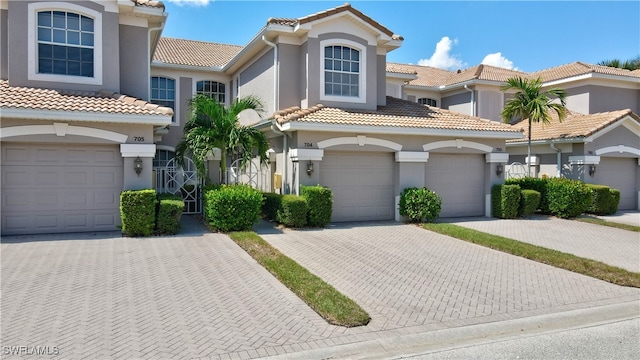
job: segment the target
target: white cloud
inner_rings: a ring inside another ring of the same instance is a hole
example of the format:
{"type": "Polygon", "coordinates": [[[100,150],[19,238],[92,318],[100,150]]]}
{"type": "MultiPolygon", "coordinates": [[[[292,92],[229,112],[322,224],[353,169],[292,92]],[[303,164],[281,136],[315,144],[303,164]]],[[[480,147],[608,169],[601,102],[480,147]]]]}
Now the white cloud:
{"type": "Polygon", "coordinates": [[[514,70],[519,70],[518,68],[513,66],[513,62],[502,56],[501,52],[496,52],[498,53],[489,54],[485,56],[481,63],[498,67],[503,68],[514,70]]]}
{"type": "Polygon", "coordinates": [[[188,6],[206,6],[211,2],[214,0],[164,0],[173,3],[179,6],[187,5],[188,6]]]}
{"type": "Polygon", "coordinates": [[[462,60],[456,56],[451,54],[452,45],[456,45],[458,41],[457,39],[451,40],[449,37],[445,36],[437,43],[433,55],[427,59],[420,59],[418,62],[419,65],[430,66],[443,69],[453,70],[462,68],[467,65],[461,61],[462,60]]]}

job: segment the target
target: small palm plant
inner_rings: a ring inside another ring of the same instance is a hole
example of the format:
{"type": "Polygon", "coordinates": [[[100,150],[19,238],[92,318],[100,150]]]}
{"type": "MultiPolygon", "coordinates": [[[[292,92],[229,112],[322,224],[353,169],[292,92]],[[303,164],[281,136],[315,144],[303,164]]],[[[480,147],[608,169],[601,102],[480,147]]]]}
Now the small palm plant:
{"type": "Polygon", "coordinates": [[[558,115],[559,121],[563,121],[568,113],[566,106],[566,91],[558,88],[554,88],[542,91],[542,81],[540,78],[534,79],[530,79],[519,77],[514,77],[508,79],[505,85],[500,88],[504,92],[514,89],[517,90],[513,98],[508,101],[502,110],[501,117],[505,123],[509,123],[513,121],[528,120],[528,148],[527,152],[528,160],[528,176],[531,176],[531,148],[532,126],[532,122],[547,124],[552,120],[550,113],[552,110],[558,115]]]}

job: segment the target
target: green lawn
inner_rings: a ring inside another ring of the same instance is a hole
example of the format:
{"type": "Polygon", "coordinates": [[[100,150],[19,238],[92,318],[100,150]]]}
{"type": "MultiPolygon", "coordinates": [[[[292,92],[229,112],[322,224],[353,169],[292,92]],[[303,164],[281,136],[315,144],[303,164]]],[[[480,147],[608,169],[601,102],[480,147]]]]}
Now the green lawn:
{"type": "Polygon", "coordinates": [[[640,288],[640,273],[635,273],[597,261],[526,243],[507,238],[486,233],[447,223],[426,223],[422,226],[428,230],[470,242],[504,252],[589,276],[619,285],[640,288]]]}
{"type": "Polygon", "coordinates": [[[593,217],[582,217],[574,219],[581,222],[589,223],[606,226],[636,232],[640,232],[640,226],[637,226],[626,224],[614,222],[593,217]]]}
{"type": "Polygon", "coordinates": [[[348,327],[362,326],[368,324],[371,317],[356,303],[291,259],[281,253],[254,232],[233,232],[228,235],[234,241],[286,286],[307,303],[310,307],[331,324],[348,327]]]}

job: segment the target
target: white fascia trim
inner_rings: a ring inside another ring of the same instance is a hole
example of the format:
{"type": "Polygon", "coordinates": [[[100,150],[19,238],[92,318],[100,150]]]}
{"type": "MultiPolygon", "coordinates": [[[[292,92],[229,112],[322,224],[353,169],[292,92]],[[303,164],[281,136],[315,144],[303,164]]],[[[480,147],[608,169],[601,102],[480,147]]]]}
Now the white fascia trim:
{"type": "Polygon", "coordinates": [[[628,115],[603,129],[584,139],[585,142],[592,142],[596,139],[615,129],[620,126],[624,126],[631,131],[637,136],[640,137],[640,126],[628,115]]]}
{"type": "Polygon", "coordinates": [[[128,140],[128,135],[110,131],[99,129],[70,125],[66,123],[56,123],[48,125],[29,125],[0,128],[0,138],[5,138],[21,136],[36,135],[52,135],[54,134],[60,137],[63,137],[67,135],[74,135],[90,137],[111,141],[117,143],[124,143],[128,140]]]}
{"type": "Polygon", "coordinates": [[[120,144],[120,150],[122,157],[151,157],[151,158],[155,157],[156,149],[156,144],[120,144]]]}
{"type": "Polygon", "coordinates": [[[151,64],[152,68],[156,68],[176,70],[193,71],[197,71],[199,72],[206,71],[223,72],[223,67],[217,66],[209,66],[211,67],[204,66],[200,66],[186,65],[166,63],[155,60],[151,64]]]}
{"type": "Polygon", "coordinates": [[[463,140],[464,139],[457,139],[451,140],[438,141],[422,145],[424,151],[429,151],[442,148],[453,147],[460,149],[463,148],[469,148],[481,151],[486,153],[490,153],[493,151],[493,147],[483,144],[475,142],[463,140]]]}
{"type": "Polygon", "coordinates": [[[639,149],[632,147],[623,145],[619,145],[617,146],[612,146],[599,149],[595,151],[596,156],[597,155],[601,155],[611,153],[630,153],[634,155],[640,156],[640,149],[639,149]]]}
{"type": "Polygon", "coordinates": [[[321,124],[314,123],[288,122],[277,127],[282,131],[324,131],[333,132],[356,133],[388,134],[401,135],[439,136],[474,138],[507,139],[513,139],[522,138],[523,134],[519,132],[480,131],[442,129],[413,128],[407,127],[381,127],[373,126],[351,125],[321,124]]]}
{"type": "Polygon", "coordinates": [[[299,149],[291,149],[289,153],[289,157],[294,161],[322,161],[324,154],[324,150],[320,149],[299,149]]]}
{"type": "Polygon", "coordinates": [[[146,6],[134,6],[133,11],[134,14],[136,14],[154,16],[164,16],[164,10],[163,10],[159,8],[154,8],[146,6]]]}
{"type": "Polygon", "coordinates": [[[543,87],[553,86],[569,82],[573,82],[587,79],[596,78],[612,80],[625,81],[635,83],[640,83],[640,78],[630,76],[620,75],[605,74],[597,73],[589,73],[581,75],[565,78],[543,83],[543,87]]]}
{"type": "Polygon", "coordinates": [[[509,154],[507,153],[489,153],[485,154],[486,163],[508,163],[509,159],[509,154]]]}
{"type": "Polygon", "coordinates": [[[425,86],[406,84],[408,85],[404,85],[404,88],[410,90],[427,90],[431,91],[440,92],[442,89],[440,87],[436,86],[425,86]]]}
{"type": "Polygon", "coordinates": [[[383,147],[390,149],[394,151],[399,151],[402,149],[402,145],[394,142],[382,139],[368,137],[364,135],[358,135],[354,137],[338,137],[324,140],[317,142],[317,146],[321,149],[342,145],[356,145],[360,146],[371,145],[383,147]]]}
{"type": "Polygon", "coordinates": [[[137,17],[123,14],[119,16],[119,24],[122,25],[148,28],[148,20],[147,18],[137,17]]]}
{"type": "Polygon", "coordinates": [[[418,163],[424,163],[428,162],[429,156],[429,152],[417,152],[403,151],[399,151],[395,153],[395,162],[418,163]]]}
{"type": "Polygon", "coordinates": [[[111,114],[86,112],[64,111],[39,110],[27,109],[12,109],[1,109],[2,115],[5,118],[43,120],[66,121],[80,121],[93,122],[116,123],[138,124],[159,125],[171,125],[171,117],[167,115],[152,115],[130,114],[111,114]]]}
{"type": "Polygon", "coordinates": [[[600,160],[600,156],[569,156],[569,163],[572,164],[592,164],[596,165],[599,164],[600,160]]]}
{"type": "MultiPolygon", "coordinates": [[[[577,138],[553,139],[541,140],[534,140],[530,143],[533,145],[548,144],[554,143],[552,144],[571,143],[585,143],[584,138],[579,137],[577,138]]],[[[521,141],[507,142],[506,145],[508,147],[519,146],[523,146],[528,144],[525,138],[521,141]]],[[[523,135],[521,138],[525,137],[523,135]]]]}
{"type": "Polygon", "coordinates": [[[462,82],[450,85],[442,85],[438,87],[438,89],[443,90],[453,90],[459,88],[464,88],[465,85],[488,85],[499,86],[503,84],[504,84],[504,82],[496,81],[485,80],[471,79],[473,80],[469,80],[462,82]]]}
{"type": "Polygon", "coordinates": [[[417,75],[413,74],[405,74],[390,72],[386,72],[386,78],[400,79],[407,80],[414,80],[418,78],[417,75]]]}

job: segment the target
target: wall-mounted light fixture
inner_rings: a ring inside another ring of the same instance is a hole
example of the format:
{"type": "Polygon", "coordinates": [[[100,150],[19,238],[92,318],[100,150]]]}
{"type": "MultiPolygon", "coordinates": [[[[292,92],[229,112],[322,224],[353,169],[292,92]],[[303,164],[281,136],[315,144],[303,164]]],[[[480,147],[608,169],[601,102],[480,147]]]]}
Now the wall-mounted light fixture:
{"type": "Polygon", "coordinates": [[[504,165],[500,163],[498,163],[496,169],[496,174],[497,176],[501,176],[503,174],[504,170],[504,165]]]}
{"type": "Polygon", "coordinates": [[[595,175],[596,171],[596,166],[595,164],[591,164],[589,167],[589,168],[588,172],[591,177],[593,177],[595,175]]]}
{"type": "Polygon", "coordinates": [[[310,176],[311,176],[314,170],[313,167],[313,163],[312,161],[308,161],[306,171],[309,177],[310,176]]]}
{"type": "Polygon", "coordinates": [[[143,160],[138,156],[134,161],[134,169],[137,175],[139,176],[143,169],[143,160]]]}

